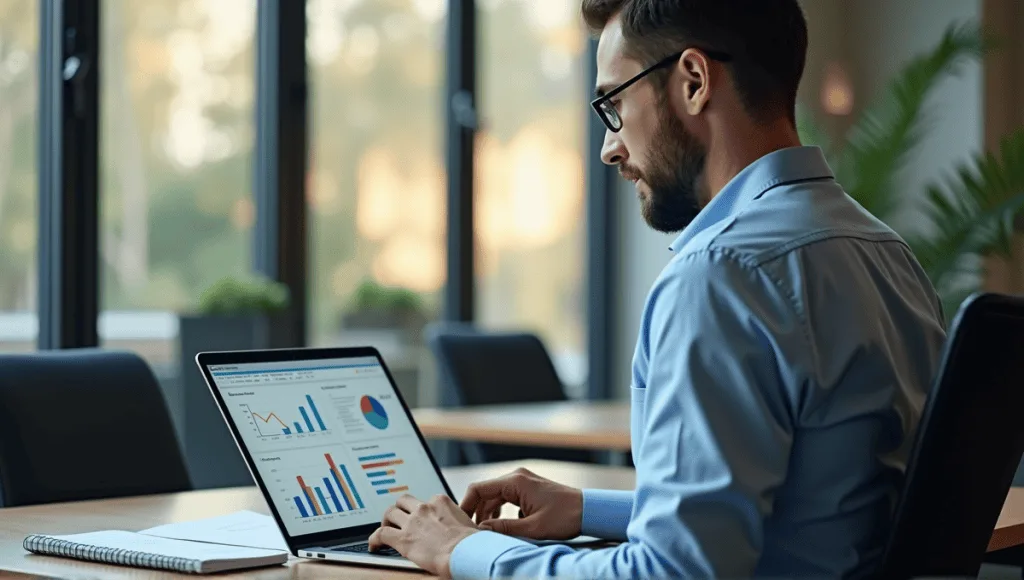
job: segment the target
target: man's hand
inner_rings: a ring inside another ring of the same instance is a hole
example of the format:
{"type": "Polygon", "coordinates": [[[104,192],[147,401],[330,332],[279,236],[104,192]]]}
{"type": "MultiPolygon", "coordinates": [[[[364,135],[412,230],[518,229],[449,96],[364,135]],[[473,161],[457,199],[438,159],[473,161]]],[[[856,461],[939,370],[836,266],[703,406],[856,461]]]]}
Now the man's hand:
{"type": "Polygon", "coordinates": [[[445,578],[451,577],[449,564],[451,553],[461,540],[478,531],[470,518],[446,495],[435,496],[428,504],[408,495],[404,495],[385,513],[381,527],[369,537],[369,550],[374,551],[385,545],[391,547],[427,571],[445,578]]]}
{"type": "Polygon", "coordinates": [[[504,534],[540,540],[568,540],[581,534],[583,499],[582,490],[558,484],[540,477],[525,469],[521,468],[511,474],[500,478],[471,485],[461,505],[463,512],[474,517],[480,530],[489,530],[504,534]],[[500,519],[501,508],[506,502],[520,507],[520,519],[500,519]]]}

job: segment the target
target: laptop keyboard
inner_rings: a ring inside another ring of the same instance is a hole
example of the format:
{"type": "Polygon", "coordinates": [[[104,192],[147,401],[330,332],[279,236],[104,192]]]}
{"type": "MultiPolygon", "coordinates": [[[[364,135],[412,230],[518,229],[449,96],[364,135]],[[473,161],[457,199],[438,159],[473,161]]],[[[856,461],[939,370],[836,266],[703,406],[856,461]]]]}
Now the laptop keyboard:
{"type": "Polygon", "coordinates": [[[357,553],[375,555],[394,557],[401,557],[401,554],[392,548],[388,547],[385,547],[375,552],[369,552],[369,547],[368,543],[357,544],[333,548],[328,551],[336,552],[357,553]]]}

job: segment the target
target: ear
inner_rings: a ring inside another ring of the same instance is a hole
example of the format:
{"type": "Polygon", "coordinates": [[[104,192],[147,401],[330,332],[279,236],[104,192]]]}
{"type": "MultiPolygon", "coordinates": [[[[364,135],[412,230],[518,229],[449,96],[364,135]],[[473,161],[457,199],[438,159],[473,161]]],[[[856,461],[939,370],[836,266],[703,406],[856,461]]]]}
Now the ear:
{"type": "Polygon", "coordinates": [[[692,48],[685,50],[677,64],[682,81],[682,92],[681,99],[685,112],[690,115],[696,115],[702,112],[710,100],[712,73],[711,61],[700,51],[692,48]]]}

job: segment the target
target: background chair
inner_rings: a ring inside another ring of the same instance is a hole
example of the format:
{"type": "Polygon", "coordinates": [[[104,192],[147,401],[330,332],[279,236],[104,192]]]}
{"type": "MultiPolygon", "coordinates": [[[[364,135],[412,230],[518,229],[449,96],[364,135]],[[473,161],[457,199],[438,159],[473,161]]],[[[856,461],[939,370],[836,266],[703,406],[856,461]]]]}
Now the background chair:
{"type": "Polygon", "coordinates": [[[0,506],[8,507],[24,505],[184,491],[192,488],[163,395],[149,366],[135,354],[83,349],[0,356],[0,506]]]}
{"type": "MultiPolygon", "coordinates": [[[[568,399],[549,354],[538,336],[526,333],[484,333],[468,325],[433,324],[426,331],[427,341],[438,360],[442,376],[442,388],[447,390],[446,402],[457,406],[473,406],[568,401],[568,399]]],[[[472,463],[484,463],[531,459],[546,459],[585,462],[596,462],[595,454],[584,450],[471,443],[464,443],[459,446],[466,460],[472,463]]]]}
{"type": "Polygon", "coordinates": [[[992,533],[1024,450],[1024,354],[1024,299],[990,294],[970,298],[961,308],[946,347],[941,372],[926,403],[879,576],[888,579],[934,576],[976,577],[992,533]]]}

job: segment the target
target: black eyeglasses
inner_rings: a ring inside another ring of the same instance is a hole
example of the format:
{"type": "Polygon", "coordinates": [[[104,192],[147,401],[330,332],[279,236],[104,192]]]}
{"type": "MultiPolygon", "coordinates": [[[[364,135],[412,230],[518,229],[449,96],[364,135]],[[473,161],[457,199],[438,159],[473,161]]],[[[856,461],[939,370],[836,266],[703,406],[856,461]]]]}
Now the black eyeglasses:
{"type": "MultiPolygon", "coordinates": [[[[679,60],[685,51],[685,50],[673,54],[654,64],[610,91],[596,98],[591,104],[597,114],[609,130],[618,133],[622,128],[622,120],[615,106],[611,103],[611,99],[618,95],[653,71],[673,64],[679,60]]],[[[721,62],[728,62],[732,60],[732,56],[723,52],[700,48],[708,58],[721,62]]]]}

